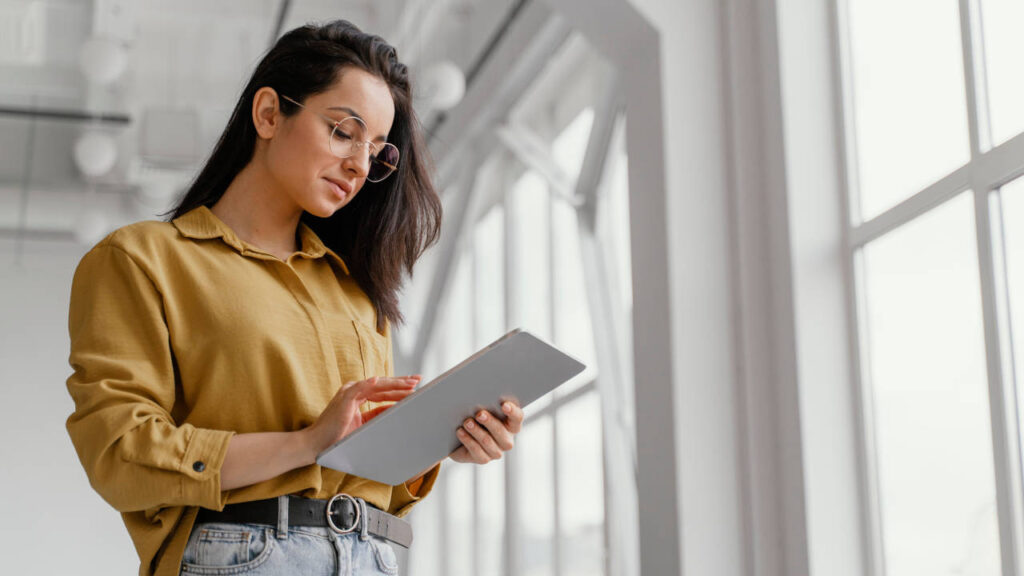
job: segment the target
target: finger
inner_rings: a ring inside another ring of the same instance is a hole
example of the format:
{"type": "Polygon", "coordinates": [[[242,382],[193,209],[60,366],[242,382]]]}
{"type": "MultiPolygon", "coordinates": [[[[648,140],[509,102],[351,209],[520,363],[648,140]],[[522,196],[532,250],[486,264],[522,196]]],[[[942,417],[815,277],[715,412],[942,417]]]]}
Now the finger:
{"type": "Polygon", "coordinates": [[[362,416],[364,423],[369,421],[378,416],[385,411],[391,407],[391,405],[387,405],[374,408],[366,412],[362,413],[362,416]]]}
{"type": "Polygon", "coordinates": [[[521,430],[524,419],[524,413],[521,407],[515,401],[505,401],[502,405],[503,412],[506,416],[506,428],[513,434],[518,434],[521,430]]]}
{"type": "Polygon", "coordinates": [[[388,390],[376,392],[372,392],[366,395],[365,399],[373,402],[392,401],[399,401],[405,399],[415,391],[411,389],[405,390],[388,390]]]}
{"type": "Polygon", "coordinates": [[[383,392],[376,392],[367,395],[366,399],[371,402],[397,402],[408,399],[416,390],[412,389],[402,390],[383,390],[383,392]]]}
{"type": "Polygon", "coordinates": [[[491,459],[483,448],[464,428],[460,427],[457,431],[457,436],[469,454],[471,461],[480,464],[488,463],[491,459]]]}
{"type": "Polygon", "coordinates": [[[490,412],[482,409],[476,416],[476,421],[482,425],[490,434],[499,449],[504,452],[512,449],[514,444],[513,435],[504,422],[490,412]]]}
{"type": "Polygon", "coordinates": [[[472,419],[469,419],[464,423],[463,428],[469,431],[472,436],[483,449],[487,455],[489,460],[498,459],[502,456],[502,451],[495,439],[488,430],[472,419]]]}
{"type": "Polygon", "coordinates": [[[413,390],[415,383],[401,378],[377,377],[374,377],[361,381],[351,388],[353,394],[357,399],[365,400],[376,393],[399,390],[408,391],[413,390]]]}
{"type": "Polygon", "coordinates": [[[363,381],[368,383],[372,387],[407,387],[415,384],[415,379],[404,377],[374,377],[363,381]]]}
{"type": "Polygon", "coordinates": [[[465,446],[459,446],[456,450],[449,454],[449,458],[456,462],[462,463],[471,462],[471,457],[468,451],[465,446]]]}

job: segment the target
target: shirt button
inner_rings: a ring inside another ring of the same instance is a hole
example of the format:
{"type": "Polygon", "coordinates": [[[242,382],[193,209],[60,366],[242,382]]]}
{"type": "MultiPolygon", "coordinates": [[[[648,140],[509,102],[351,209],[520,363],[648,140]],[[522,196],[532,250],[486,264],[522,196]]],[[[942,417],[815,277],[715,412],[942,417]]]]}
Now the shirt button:
{"type": "Polygon", "coordinates": [[[201,461],[198,461],[194,462],[192,467],[195,472],[203,472],[205,469],[205,463],[201,461]]]}

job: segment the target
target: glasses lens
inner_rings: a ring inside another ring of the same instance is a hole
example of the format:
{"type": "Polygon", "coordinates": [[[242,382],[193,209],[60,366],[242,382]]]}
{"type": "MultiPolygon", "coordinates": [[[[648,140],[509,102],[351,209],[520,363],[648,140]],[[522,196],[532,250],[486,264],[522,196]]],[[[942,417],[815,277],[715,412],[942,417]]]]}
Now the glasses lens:
{"type": "Polygon", "coordinates": [[[371,163],[367,179],[372,182],[378,182],[385,179],[397,168],[399,157],[399,152],[396,146],[390,143],[385,143],[379,151],[375,155],[371,157],[371,163]]]}
{"type": "Polygon", "coordinates": [[[330,145],[331,150],[334,155],[340,158],[346,158],[352,155],[358,142],[363,142],[366,138],[366,132],[365,125],[355,117],[349,117],[344,119],[335,126],[331,134],[330,145]]]}

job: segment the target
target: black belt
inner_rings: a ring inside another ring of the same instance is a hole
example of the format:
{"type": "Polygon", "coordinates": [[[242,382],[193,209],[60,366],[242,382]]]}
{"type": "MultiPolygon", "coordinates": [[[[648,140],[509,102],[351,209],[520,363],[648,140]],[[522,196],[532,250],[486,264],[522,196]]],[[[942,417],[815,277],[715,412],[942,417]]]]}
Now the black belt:
{"type": "MultiPolygon", "coordinates": [[[[363,515],[356,498],[345,494],[339,494],[328,500],[288,496],[288,526],[311,526],[326,527],[339,534],[358,532],[366,525],[368,532],[408,548],[412,541],[412,529],[410,524],[404,520],[367,504],[363,515]]],[[[221,522],[263,524],[276,526],[278,522],[278,498],[267,499],[226,505],[221,512],[200,507],[196,522],[221,522]]]]}

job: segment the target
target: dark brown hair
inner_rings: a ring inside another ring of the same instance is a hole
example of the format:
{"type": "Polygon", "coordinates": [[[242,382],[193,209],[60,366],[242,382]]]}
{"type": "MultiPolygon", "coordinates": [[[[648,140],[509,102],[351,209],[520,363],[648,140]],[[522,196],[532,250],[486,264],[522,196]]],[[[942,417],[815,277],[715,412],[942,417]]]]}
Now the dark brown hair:
{"type": "MultiPolygon", "coordinates": [[[[264,86],[303,102],[310,96],[329,89],[346,67],[357,67],[386,81],[395,104],[395,118],[387,140],[399,148],[400,160],[397,170],[381,183],[365,182],[362,190],[350,203],[326,219],[304,212],[300,219],[314,230],[323,242],[344,259],[351,273],[376,308],[378,330],[383,330],[385,319],[396,325],[404,320],[398,306],[398,293],[407,272],[411,277],[413,266],[423,252],[439,238],[442,205],[431,181],[429,159],[420,124],[412,107],[412,91],[406,66],[398,61],[395,49],[378,36],[365,33],[348,21],[339,20],[320,25],[308,25],[292,30],[281,37],[260,62],[242,93],[225,129],[207,161],[177,206],[164,215],[174,219],[201,205],[211,206],[219,200],[233,179],[253,158],[257,135],[250,115],[255,93],[264,86]]],[[[299,111],[299,107],[281,98],[281,113],[289,117],[299,111]]]]}

